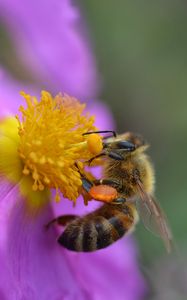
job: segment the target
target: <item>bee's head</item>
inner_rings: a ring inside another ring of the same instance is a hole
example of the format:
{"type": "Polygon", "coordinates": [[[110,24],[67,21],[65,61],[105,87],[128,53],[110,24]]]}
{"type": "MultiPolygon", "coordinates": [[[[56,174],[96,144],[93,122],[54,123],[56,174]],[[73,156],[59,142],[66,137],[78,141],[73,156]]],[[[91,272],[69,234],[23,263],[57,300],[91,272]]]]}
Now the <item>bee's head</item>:
{"type": "MultiPolygon", "coordinates": [[[[130,143],[132,143],[134,146],[134,150],[131,151],[131,153],[135,153],[135,154],[144,152],[149,146],[146,141],[143,137],[142,135],[135,133],[129,132],[125,132],[127,133],[123,134],[123,139],[124,139],[130,143]]],[[[129,152],[130,154],[130,151],[129,152]]]]}
{"type": "Polygon", "coordinates": [[[142,135],[135,133],[129,132],[127,132],[122,135],[123,140],[125,140],[132,143],[133,144],[134,144],[136,149],[147,144],[145,140],[142,135]]]}
{"type": "Polygon", "coordinates": [[[123,160],[132,155],[140,154],[146,150],[148,146],[142,136],[138,134],[135,134],[131,132],[128,132],[117,136],[116,138],[112,140],[108,139],[106,144],[104,144],[104,148],[107,149],[108,147],[107,155],[111,158],[118,161],[123,160]]]}
{"type": "Polygon", "coordinates": [[[127,140],[120,140],[115,143],[115,147],[116,149],[121,151],[125,153],[125,152],[127,153],[135,151],[137,147],[136,146],[135,144],[127,140]]]}

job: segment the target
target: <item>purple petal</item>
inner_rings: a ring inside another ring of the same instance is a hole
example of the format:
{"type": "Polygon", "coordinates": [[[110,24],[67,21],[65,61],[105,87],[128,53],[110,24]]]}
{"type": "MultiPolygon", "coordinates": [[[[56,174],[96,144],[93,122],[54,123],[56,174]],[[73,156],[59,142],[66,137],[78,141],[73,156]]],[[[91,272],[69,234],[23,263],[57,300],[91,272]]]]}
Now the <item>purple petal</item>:
{"type": "Polygon", "coordinates": [[[110,246],[109,248],[101,250],[91,254],[83,254],[77,255],[77,262],[76,269],[80,270],[79,275],[82,284],[86,285],[89,290],[92,290],[92,295],[93,299],[115,299],[122,300],[126,299],[130,300],[137,299],[142,299],[145,294],[145,283],[138,269],[137,262],[137,256],[135,252],[135,246],[129,238],[125,238],[110,246]],[[85,283],[85,278],[87,279],[85,283]],[[111,283],[111,286],[108,284],[111,283]]]}
{"type": "Polygon", "coordinates": [[[0,113],[1,117],[4,116],[8,115],[11,113],[16,113],[18,110],[19,105],[21,105],[21,100],[20,93],[19,95],[21,83],[19,84],[15,80],[15,82],[10,79],[4,71],[3,69],[0,69],[0,83],[1,81],[0,88],[0,113]]]}
{"type": "Polygon", "coordinates": [[[43,213],[34,218],[27,215],[24,203],[26,202],[19,194],[18,188],[11,193],[10,192],[6,200],[9,203],[13,203],[11,209],[7,215],[8,219],[7,222],[8,228],[6,250],[6,258],[8,273],[7,282],[11,279],[13,283],[6,289],[2,290],[8,299],[46,300],[49,299],[87,299],[87,293],[85,289],[81,287],[72,269],[67,256],[62,249],[58,246],[54,237],[55,235],[53,230],[47,231],[45,229],[46,222],[53,217],[50,207],[47,207],[43,213]]]}
{"type": "Polygon", "coordinates": [[[3,117],[9,115],[14,115],[18,113],[19,106],[24,104],[22,103],[24,103],[23,99],[20,94],[20,91],[24,91],[23,90],[27,92],[35,95],[39,95],[40,94],[36,92],[36,88],[31,86],[26,85],[22,82],[14,80],[11,77],[4,69],[0,67],[0,117],[3,117]]]}
{"type": "Polygon", "coordinates": [[[11,191],[6,198],[6,202],[11,204],[11,208],[6,214],[8,227],[7,240],[5,251],[6,271],[1,268],[1,272],[6,278],[7,282],[11,282],[11,285],[2,286],[2,279],[0,283],[1,292],[5,295],[7,300],[11,299],[43,300],[52,299],[56,300],[67,299],[69,300],[78,299],[82,300],[87,299],[93,300],[106,299],[116,299],[141,300],[145,290],[144,283],[138,270],[136,259],[136,254],[132,242],[127,239],[121,241],[106,249],[90,254],[81,254],[73,253],[64,249],[57,244],[56,239],[58,235],[54,227],[47,231],[45,229],[45,224],[54,217],[49,205],[41,214],[33,218],[26,213],[25,200],[19,195],[18,187],[11,191]]]}
{"type": "Polygon", "coordinates": [[[80,15],[78,9],[71,5],[71,1],[67,0],[37,0],[39,1],[21,0],[14,1],[8,0],[0,0],[0,14],[11,30],[13,38],[19,52],[20,57],[33,73],[34,77],[43,82],[40,87],[52,90],[56,93],[60,91],[64,91],[80,98],[84,100],[91,97],[95,96],[96,88],[96,70],[94,60],[87,41],[81,32],[80,15]]]}
{"type": "Polygon", "coordinates": [[[115,128],[115,126],[114,119],[110,110],[108,106],[100,101],[93,101],[88,103],[86,109],[90,114],[91,115],[95,115],[96,119],[95,124],[95,126],[99,128],[99,130],[114,130],[115,128]]]}

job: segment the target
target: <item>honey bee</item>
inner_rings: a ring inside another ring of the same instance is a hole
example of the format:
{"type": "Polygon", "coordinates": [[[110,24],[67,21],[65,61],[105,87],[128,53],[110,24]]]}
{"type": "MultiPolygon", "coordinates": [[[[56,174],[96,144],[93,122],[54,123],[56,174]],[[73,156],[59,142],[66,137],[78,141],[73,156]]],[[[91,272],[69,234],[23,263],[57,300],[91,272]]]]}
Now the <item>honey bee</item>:
{"type": "Polygon", "coordinates": [[[89,162],[90,165],[93,160],[101,156],[105,156],[103,168],[103,179],[91,181],[81,174],[83,188],[89,194],[90,198],[101,201],[105,203],[102,207],[93,212],[81,217],[70,215],[61,216],[51,221],[48,225],[54,222],[66,226],[64,231],[58,239],[58,242],[67,249],[79,252],[89,252],[104,248],[110,245],[122,237],[128,232],[133,230],[138,219],[137,209],[146,227],[163,239],[168,253],[171,249],[172,235],[163,212],[158,204],[153,198],[154,190],[154,169],[147,154],[145,152],[148,146],[141,136],[133,133],[128,132],[124,134],[111,137],[103,139],[103,151],[98,155],[92,158],[89,162]]]}
{"type": "MultiPolygon", "coordinates": [[[[136,134],[129,132],[110,138],[106,138],[103,143],[103,150],[100,156],[107,156],[103,168],[103,179],[99,180],[96,180],[95,184],[106,184],[117,189],[118,197],[126,198],[127,203],[135,203],[141,218],[146,228],[162,238],[168,252],[171,252],[172,235],[165,216],[161,208],[154,198],[154,186],[155,180],[154,169],[149,157],[145,152],[149,146],[145,141],[141,135],[136,134]]],[[[101,200],[101,195],[97,192],[94,199],[101,200]]],[[[93,196],[95,187],[90,190],[93,196]]],[[[99,156],[91,158],[90,164],[93,160],[99,156]]]]}

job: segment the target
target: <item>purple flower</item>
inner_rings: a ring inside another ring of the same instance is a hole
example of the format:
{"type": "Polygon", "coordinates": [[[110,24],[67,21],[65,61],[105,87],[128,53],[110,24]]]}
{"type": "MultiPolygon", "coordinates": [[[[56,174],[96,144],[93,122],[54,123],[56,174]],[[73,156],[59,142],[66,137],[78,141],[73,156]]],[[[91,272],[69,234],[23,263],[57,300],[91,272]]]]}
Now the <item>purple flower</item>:
{"type": "MultiPolygon", "coordinates": [[[[132,240],[128,238],[123,239],[106,249],[89,254],[81,253],[73,253],[59,246],[56,241],[61,230],[52,226],[48,232],[44,231],[44,225],[56,216],[69,213],[83,214],[95,208],[98,203],[91,202],[86,208],[81,198],[77,202],[75,209],[69,200],[64,199],[58,204],[53,201],[47,203],[40,213],[33,216],[28,212],[27,202],[30,195],[20,192],[22,177],[17,177],[14,183],[10,173],[15,172],[16,168],[7,158],[6,153],[0,152],[0,191],[1,195],[0,210],[0,261],[1,267],[0,288],[0,299],[36,300],[87,299],[95,300],[106,299],[142,299],[145,292],[145,283],[138,269],[136,248],[132,240]],[[6,172],[2,172],[4,165],[8,168],[6,172]],[[10,178],[4,175],[10,174],[10,178]]],[[[77,9],[71,6],[68,0],[56,1],[6,1],[0,0],[0,13],[9,28],[21,58],[30,69],[34,77],[38,79],[38,86],[32,87],[12,80],[4,70],[0,70],[0,77],[2,85],[0,85],[0,99],[1,117],[17,113],[17,109],[22,103],[18,91],[22,89],[38,91],[38,87],[47,87],[56,92],[61,90],[83,99],[88,99],[96,96],[96,71],[93,59],[88,45],[78,29],[80,22],[80,15],[77,9]]],[[[97,116],[97,126],[101,129],[113,128],[112,118],[107,108],[100,102],[92,101],[88,106],[89,111],[97,116]]],[[[7,155],[11,154],[8,150],[13,149],[11,145],[7,150],[7,155]]],[[[2,136],[0,136],[0,143],[2,146],[2,136]]]]}
{"type": "Polygon", "coordinates": [[[23,61],[30,69],[35,79],[38,78],[40,83],[40,89],[53,90],[55,94],[62,90],[83,100],[95,96],[96,88],[98,86],[96,78],[96,69],[93,56],[91,53],[90,48],[84,36],[80,35],[80,29],[82,26],[78,9],[71,5],[69,0],[58,1],[46,0],[33,1],[29,0],[24,1],[22,0],[13,1],[0,0],[0,15],[10,29],[20,57],[23,61]]]}

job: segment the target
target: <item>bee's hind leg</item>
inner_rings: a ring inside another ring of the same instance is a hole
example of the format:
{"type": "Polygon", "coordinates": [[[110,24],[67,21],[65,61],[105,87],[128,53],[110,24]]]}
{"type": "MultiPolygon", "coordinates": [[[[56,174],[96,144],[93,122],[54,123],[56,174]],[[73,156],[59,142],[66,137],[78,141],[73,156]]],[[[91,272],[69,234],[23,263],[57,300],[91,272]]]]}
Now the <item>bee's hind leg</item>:
{"type": "Polygon", "coordinates": [[[66,224],[69,223],[77,218],[77,216],[75,215],[62,215],[64,216],[60,216],[52,220],[48,223],[45,226],[46,229],[49,229],[52,224],[57,223],[59,225],[64,226],[68,225],[66,224]]]}

